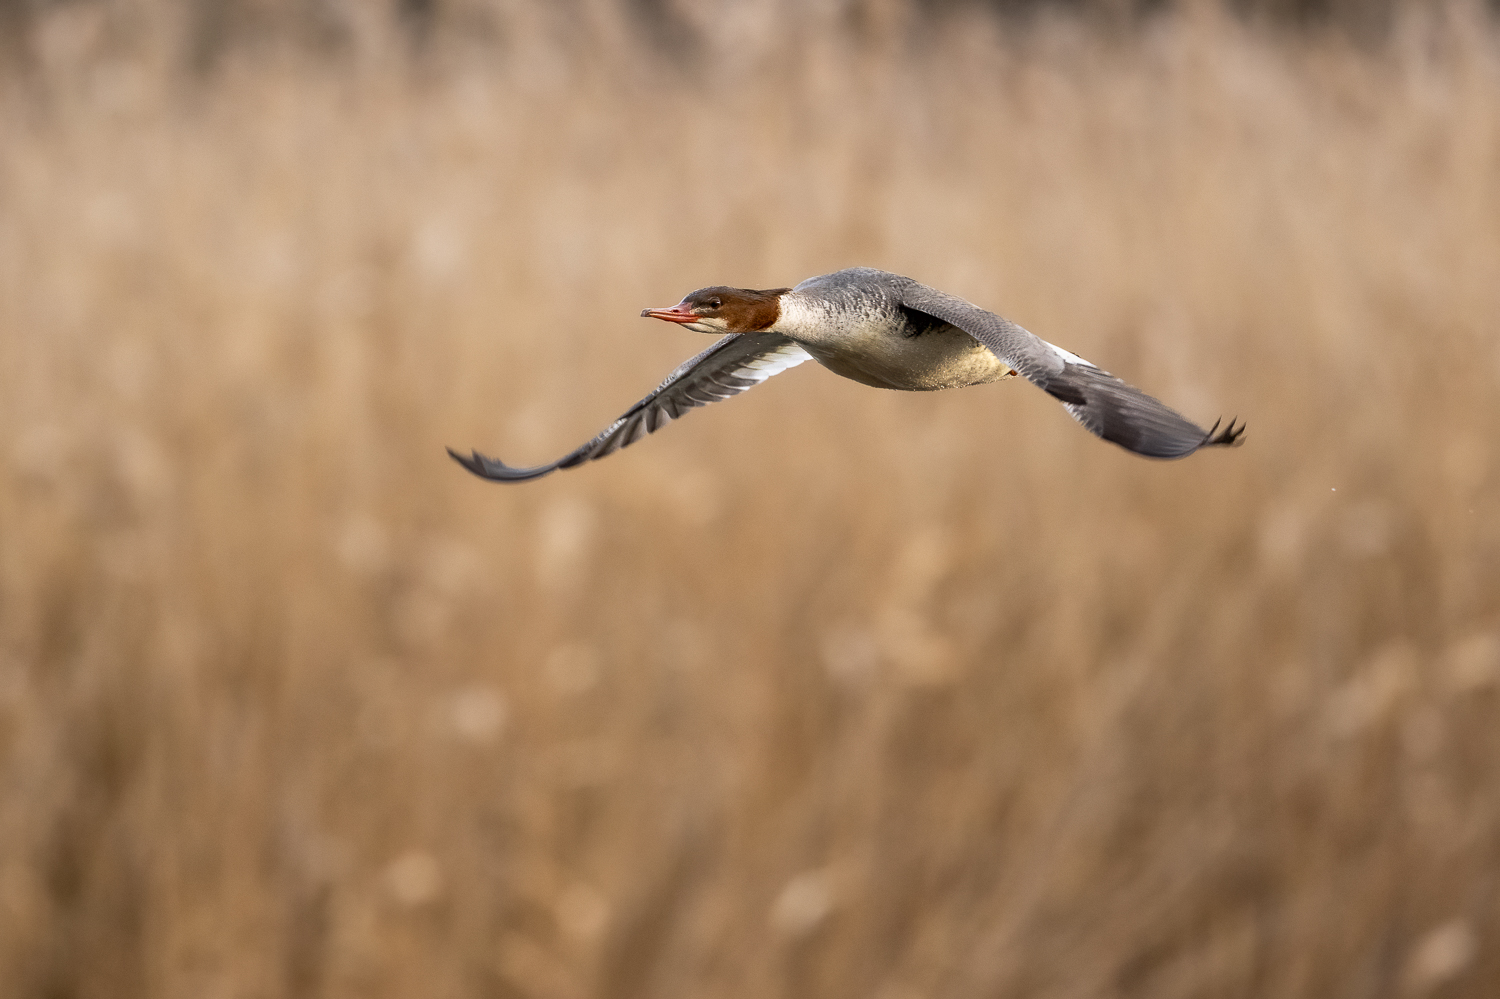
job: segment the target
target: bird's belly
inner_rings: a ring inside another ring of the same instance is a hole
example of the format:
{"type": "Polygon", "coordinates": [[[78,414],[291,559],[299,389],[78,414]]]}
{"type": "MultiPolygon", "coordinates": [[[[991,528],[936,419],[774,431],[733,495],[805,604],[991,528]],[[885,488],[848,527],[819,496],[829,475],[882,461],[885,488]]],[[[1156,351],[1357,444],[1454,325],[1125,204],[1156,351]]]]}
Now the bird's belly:
{"type": "Polygon", "coordinates": [[[987,383],[1015,374],[1013,370],[967,333],[950,326],[931,330],[915,337],[886,336],[844,340],[836,343],[803,343],[804,348],[821,364],[835,373],[864,384],[876,387],[912,391],[929,391],[987,383]]]}

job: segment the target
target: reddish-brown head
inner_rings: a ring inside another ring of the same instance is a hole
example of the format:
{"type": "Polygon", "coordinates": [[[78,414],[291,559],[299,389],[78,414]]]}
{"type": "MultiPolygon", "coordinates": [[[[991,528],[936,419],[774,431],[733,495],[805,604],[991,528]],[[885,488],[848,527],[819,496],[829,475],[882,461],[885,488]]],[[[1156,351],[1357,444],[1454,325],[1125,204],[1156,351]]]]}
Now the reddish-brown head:
{"type": "Polygon", "coordinates": [[[722,286],[714,286],[694,291],[671,309],[646,309],[640,315],[681,324],[700,332],[715,333],[748,333],[771,329],[780,317],[779,297],[791,289],[785,288],[762,290],[739,289],[722,286]]]}

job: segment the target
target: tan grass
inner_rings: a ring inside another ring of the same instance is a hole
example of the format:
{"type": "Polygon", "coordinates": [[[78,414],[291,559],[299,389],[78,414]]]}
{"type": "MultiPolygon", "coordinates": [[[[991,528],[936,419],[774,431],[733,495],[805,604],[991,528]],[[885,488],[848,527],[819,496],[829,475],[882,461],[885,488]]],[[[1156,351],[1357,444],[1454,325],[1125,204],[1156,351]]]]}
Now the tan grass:
{"type": "Polygon", "coordinates": [[[1017,36],[968,20],[906,45],[811,29],[679,70],[621,43],[512,35],[503,51],[448,38],[413,65],[386,34],[330,62],[275,50],[233,57],[207,80],[108,46],[87,8],[41,20],[43,58],[0,99],[0,967],[9,996],[375,996],[1490,996],[1500,976],[1500,343],[1500,48],[1485,22],[1406,26],[1379,52],[1264,38],[1206,12],[1159,24],[1127,43],[1063,21],[1017,36]],[[601,463],[523,487],[487,486],[449,462],[442,447],[476,445],[515,461],[545,460],[581,442],[705,340],[634,317],[707,282],[771,287],[852,263],[897,269],[985,304],[1187,409],[1249,419],[1248,446],[1163,465],[1093,441],[1042,394],[1017,383],[929,396],[881,394],[806,366],[601,463]]]}

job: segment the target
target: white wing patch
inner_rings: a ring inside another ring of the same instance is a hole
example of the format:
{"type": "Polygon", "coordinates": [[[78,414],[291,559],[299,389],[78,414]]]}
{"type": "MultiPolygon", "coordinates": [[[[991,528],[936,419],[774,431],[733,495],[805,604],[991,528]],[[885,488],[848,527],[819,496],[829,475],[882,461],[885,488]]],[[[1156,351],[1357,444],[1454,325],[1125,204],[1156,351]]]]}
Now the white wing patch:
{"type": "Polygon", "coordinates": [[[1095,367],[1092,363],[1056,345],[1046,341],[1041,341],[1061,358],[1066,362],[1070,362],[1085,365],[1089,367],[1095,367]]]}
{"type": "Polygon", "coordinates": [[[797,343],[789,343],[784,346],[748,361],[734,373],[762,381],[813,358],[797,343]]]}

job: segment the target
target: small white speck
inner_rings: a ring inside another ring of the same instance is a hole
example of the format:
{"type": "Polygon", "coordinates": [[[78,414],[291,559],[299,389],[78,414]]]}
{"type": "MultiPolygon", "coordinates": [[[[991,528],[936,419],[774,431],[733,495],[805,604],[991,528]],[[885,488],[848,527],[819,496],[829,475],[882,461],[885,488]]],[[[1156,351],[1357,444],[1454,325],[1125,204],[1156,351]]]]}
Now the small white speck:
{"type": "Polygon", "coordinates": [[[1331,492],[1336,492],[1336,487],[1331,487],[1331,492]]]}

